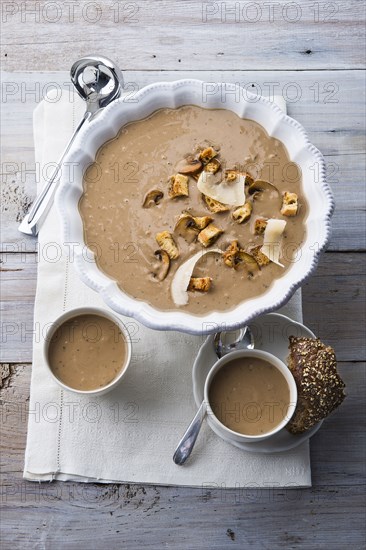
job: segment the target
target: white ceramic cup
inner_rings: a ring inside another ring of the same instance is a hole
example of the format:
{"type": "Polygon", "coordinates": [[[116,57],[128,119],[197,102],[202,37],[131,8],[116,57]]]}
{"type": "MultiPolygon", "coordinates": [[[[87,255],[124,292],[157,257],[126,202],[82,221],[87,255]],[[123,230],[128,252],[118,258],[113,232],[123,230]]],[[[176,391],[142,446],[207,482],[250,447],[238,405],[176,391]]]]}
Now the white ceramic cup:
{"type": "Polygon", "coordinates": [[[232,352],[218,360],[212,367],[207,376],[204,389],[204,397],[207,413],[211,422],[214,424],[218,434],[227,440],[241,443],[244,442],[257,442],[269,438],[284,428],[294,414],[297,402],[297,389],[295,381],[288,367],[279,359],[275,356],[265,351],[252,349],[254,350],[241,350],[232,352]],[[209,391],[212,380],[218,371],[223,367],[232,361],[241,358],[252,358],[261,359],[269,363],[278,369],[285,379],[289,388],[290,398],[287,413],[281,423],[275,425],[271,431],[258,435],[245,435],[234,431],[224,425],[215,415],[211,407],[209,399],[209,391]]]}
{"type": "Polygon", "coordinates": [[[125,326],[117,316],[110,312],[104,309],[96,307],[79,307],[67,311],[56,319],[49,330],[43,344],[43,358],[49,372],[53,379],[63,388],[67,390],[78,394],[95,396],[104,394],[113,389],[120,383],[126,372],[130,363],[132,350],[131,341],[130,336],[125,326]],[[49,363],[49,347],[52,337],[61,325],[72,318],[86,314],[97,315],[108,319],[118,326],[122,333],[126,349],[126,353],[123,365],[118,375],[107,385],[94,390],[79,390],[71,387],[63,383],[60,379],[55,376],[49,363]]]}

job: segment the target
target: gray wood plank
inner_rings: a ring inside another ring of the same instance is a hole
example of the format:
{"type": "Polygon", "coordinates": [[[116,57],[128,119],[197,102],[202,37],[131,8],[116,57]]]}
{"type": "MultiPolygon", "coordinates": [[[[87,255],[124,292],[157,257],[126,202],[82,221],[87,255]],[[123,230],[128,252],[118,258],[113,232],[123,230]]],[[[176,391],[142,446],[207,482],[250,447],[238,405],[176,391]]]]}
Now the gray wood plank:
{"type": "Polygon", "coordinates": [[[11,374],[5,381],[1,393],[3,411],[1,448],[2,484],[2,541],[4,547],[29,548],[117,548],[139,549],[149,540],[149,548],[215,549],[230,548],[261,548],[344,549],[345,536],[353,549],[363,549],[365,533],[363,515],[365,488],[365,440],[364,418],[365,363],[339,363],[339,370],[347,385],[348,397],[339,409],[325,421],[321,429],[311,441],[313,484],[312,489],[249,489],[240,485],[232,490],[204,485],[197,489],[118,484],[108,485],[67,483],[38,484],[24,481],[21,476],[26,433],[27,401],[29,393],[30,365],[11,365],[11,374]]]}
{"type": "MultiPolygon", "coordinates": [[[[364,332],[365,318],[365,288],[363,284],[366,268],[363,255],[358,253],[335,253],[329,252],[322,256],[318,269],[303,287],[303,302],[304,322],[322,339],[335,348],[338,359],[343,361],[364,360],[366,356],[364,332]]],[[[36,277],[37,257],[33,254],[16,254],[10,253],[2,256],[1,272],[2,282],[2,294],[1,305],[3,340],[0,355],[0,360],[4,362],[30,362],[32,349],[32,330],[40,331],[40,327],[33,325],[33,305],[36,286],[36,277]]]]}
{"type": "Polygon", "coordinates": [[[144,70],[153,69],[173,69],[198,70],[212,68],[234,70],[245,68],[254,70],[271,69],[281,70],[295,67],[300,70],[362,68],[363,60],[360,45],[364,36],[364,14],[362,2],[355,0],[327,3],[315,3],[311,0],[290,3],[284,0],[272,3],[229,2],[198,2],[183,0],[164,0],[109,3],[105,2],[93,3],[83,0],[70,4],[56,3],[50,6],[47,0],[43,0],[32,5],[21,3],[7,3],[3,16],[3,50],[6,54],[5,68],[9,70],[28,70],[30,59],[33,70],[69,69],[70,59],[87,54],[95,50],[95,37],[103,36],[103,53],[115,59],[123,68],[144,70]]]}
{"type": "MultiPolygon", "coordinates": [[[[144,86],[159,81],[170,81],[182,78],[198,78],[214,84],[221,81],[236,83],[244,88],[244,98],[247,91],[261,94],[271,98],[275,94],[283,94],[287,100],[289,114],[303,124],[315,145],[326,155],[351,154],[362,154],[364,150],[364,121],[362,116],[365,112],[365,71],[308,71],[304,72],[292,71],[254,71],[246,70],[230,71],[210,70],[204,71],[184,70],[166,71],[149,71],[123,71],[126,88],[130,94],[125,102],[133,101],[136,92],[144,86]],[[352,133],[354,142],[350,143],[347,133],[352,133]]],[[[3,72],[3,100],[1,106],[4,123],[3,133],[5,138],[3,145],[4,161],[14,161],[14,143],[22,154],[30,154],[23,160],[29,162],[34,160],[32,153],[33,147],[30,132],[33,107],[44,98],[47,92],[54,88],[54,101],[56,101],[61,88],[72,90],[68,72],[55,71],[45,72],[3,72]]],[[[336,171],[331,166],[329,169],[331,181],[336,180],[336,171]]]]}
{"type": "MultiPolygon", "coordinates": [[[[154,550],[163,548],[185,550],[221,550],[230,548],[275,549],[329,550],[344,550],[346,542],[354,550],[364,550],[364,488],[359,486],[351,489],[341,486],[322,491],[272,490],[253,491],[243,490],[244,498],[228,492],[204,498],[200,489],[194,490],[186,489],[180,493],[171,489],[134,486],[97,489],[92,492],[90,485],[86,487],[53,484],[48,488],[40,487],[36,495],[23,497],[23,505],[3,510],[3,542],[6,548],[59,548],[70,550],[77,548],[90,548],[94,550],[125,548],[129,550],[139,550],[147,546],[154,550]],[[54,510],[50,502],[61,499],[70,499],[54,510]],[[42,501],[42,506],[27,504],[38,499],[42,501]],[[84,500],[72,495],[84,492],[84,500]]],[[[21,484],[22,490],[30,492],[29,484],[21,484]]]]}
{"type": "Polygon", "coordinates": [[[366,298],[365,294],[366,263],[364,254],[359,253],[341,254],[330,252],[322,256],[318,269],[303,287],[303,311],[304,323],[308,325],[318,337],[333,346],[340,360],[366,360],[366,346],[364,329],[366,324],[365,309],[366,298]]]}
{"type": "MultiPolygon", "coordinates": [[[[223,81],[236,82],[248,89],[256,89],[264,93],[284,92],[291,101],[294,82],[299,91],[298,100],[288,102],[288,113],[304,125],[311,140],[324,154],[328,169],[328,180],[335,194],[336,208],[333,220],[333,233],[330,245],[330,250],[364,250],[366,246],[366,198],[364,190],[365,159],[364,154],[365,106],[364,75],[363,71],[317,71],[297,72],[293,71],[271,72],[217,71],[197,72],[179,71],[159,72],[126,71],[125,79],[132,98],[135,90],[158,80],[171,80],[188,77],[203,78],[210,82],[223,81]]],[[[2,250],[31,251],[35,249],[34,240],[19,233],[18,224],[34,195],[36,178],[34,161],[32,127],[32,109],[42,99],[52,83],[57,91],[62,86],[70,87],[68,74],[59,72],[43,73],[26,73],[7,73],[3,79],[3,89],[7,90],[6,100],[2,104],[3,133],[2,138],[3,147],[2,220],[2,250]]]]}

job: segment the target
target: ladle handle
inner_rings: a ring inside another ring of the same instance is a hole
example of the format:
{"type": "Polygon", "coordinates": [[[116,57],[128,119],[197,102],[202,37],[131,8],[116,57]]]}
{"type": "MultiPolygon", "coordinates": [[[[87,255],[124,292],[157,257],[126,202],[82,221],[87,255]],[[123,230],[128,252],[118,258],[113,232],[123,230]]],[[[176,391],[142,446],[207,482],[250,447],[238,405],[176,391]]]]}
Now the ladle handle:
{"type": "Polygon", "coordinates": [[[180,441],[175,452],[173,456],[173,461],[178,465],[183,465],[191,454],[201,427],[203,420],[206,415],[206,403],[203,401],[191,423],[180,441]]]}
{"type": "Polygon", "coordinates": [[[19,226],[19,231],[29,235],[37,236],[39,231],[39,230],[47,215],[52,204],[55,192],[59,183],[59,179],[57,179],[63,160],[69,151],[78,133],[85,122],[91,118],[92,114],[89,110],[87,110],[74,132],[67,145],[58,163],[56,168],[51,177],[35,200],[30,209],[19,226]]]}

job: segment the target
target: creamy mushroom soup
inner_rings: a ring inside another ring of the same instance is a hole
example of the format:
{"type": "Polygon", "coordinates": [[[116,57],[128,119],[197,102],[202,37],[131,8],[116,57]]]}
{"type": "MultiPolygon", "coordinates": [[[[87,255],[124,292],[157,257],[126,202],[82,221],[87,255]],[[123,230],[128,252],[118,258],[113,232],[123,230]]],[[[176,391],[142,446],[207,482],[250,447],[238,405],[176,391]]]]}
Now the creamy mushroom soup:
{"type": "Polygon", "coordinates": [[[105,386],[114,380],[125,366],[127,355],[126,344],[121,330],[114,322],[107,318],[96,314],[83,314],[71,318],[60,325],[52,336],[49,346],[48,353],[49,364],[54,375],[62,382],[73,389],[85,391],[95,390],[105,386]]]}
{"type": "Polygon", "coordinates": [[[227,311],[246,300],[265,293],[275,279],[282,277],[296,259],[305,235],[304,220],[308,211],[301,187],[301,175],[296,165],[290,161],[286,149],[280,141],[269,136],[261,126],[250,120],[242,119],[230,111],[205,109],[194,106],[186,106],[176,109],[161,109],[145,119],[131,123],[122,128],[116,138],[104,144],[97,153],[96,160],[84,173],[84,191],[79,204],[84,228],[85,242],[95,254],[97,264],[102,271],[117,282],[122,291],[137,299],[145,301],[160,310],[180,309],[198,315],[205,315],[214,310],[227,311]]]}
{"type": "Polygon", "coordinates": [[[280,371],[268,362],[258,358],[240,358],[232,361],[223,366],[216,374],[211,383],[209,391],[209,399],[212,410],[221,423],[233,431],[246,435],[261,435],[273,431],[284,419],[287,415],[290,397],[290,391],[286,380],[280,371]]]}

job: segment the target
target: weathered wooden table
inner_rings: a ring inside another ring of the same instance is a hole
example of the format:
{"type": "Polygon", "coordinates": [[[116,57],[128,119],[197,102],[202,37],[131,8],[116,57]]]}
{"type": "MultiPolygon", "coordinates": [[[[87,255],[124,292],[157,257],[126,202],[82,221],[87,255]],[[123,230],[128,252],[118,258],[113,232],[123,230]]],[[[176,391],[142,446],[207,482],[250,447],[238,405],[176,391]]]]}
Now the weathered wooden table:
{"type": "Polygon", "coordinates": [[[1,309],[2,318],[1,371],[2,548],[161,548],[263,548],[356,549],[365,547],[365,477],[364,400],[365,378],[365,290],[363,285],[365,240],[364,75],[362,62],[364,10],[362,1],[287,3],[159,1],[79,2],[2,2],[3,50],[2,106],[3,111],[1,309]],[[17,232],[17,226],[34,195],[37,170],[34,164],[32,137],[32,110],[51,86],[69,85],[68,71],[73,60],[91,52],[104,53],[120,64],[132,95],[136,89],[150,82],[188,77],[233,82],[264,94],[283,93],[288,103],[288,112],[305,126],[312,142],[324,153],[337,204],[331,242],[314,276],[303,286],[304,322],[337,351],[340,372],[347,385],[348,398],[311,441],[313,488],[305,490],[262,489],[212,490],[129,485],[106,485],[67,483],[33,484],[22,480],[32,349],[32,314],[37,272],[37,244],[17,232]]]}

